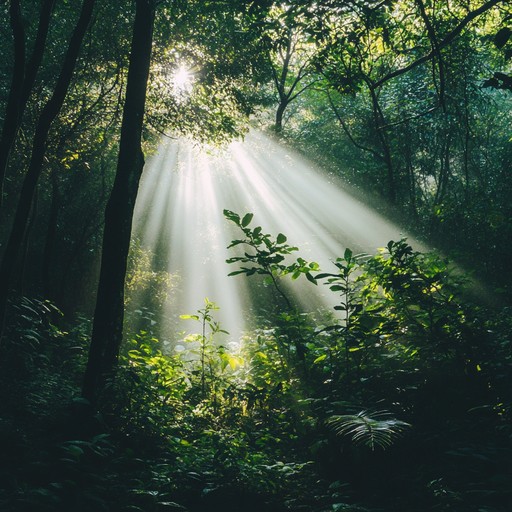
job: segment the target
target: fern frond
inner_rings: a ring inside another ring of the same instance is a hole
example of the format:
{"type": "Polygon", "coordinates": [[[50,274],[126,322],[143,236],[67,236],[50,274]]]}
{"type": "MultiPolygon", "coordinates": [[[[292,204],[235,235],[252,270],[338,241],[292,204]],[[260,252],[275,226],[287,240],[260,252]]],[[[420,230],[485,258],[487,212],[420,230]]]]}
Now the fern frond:
{"type": "Polygon", "coordinates": [[[327,424],[332,428],[337,435],[350,437],[355,444],[368,446],[371,450],[375,450],[376,446],[385,449],[392,445],[396,439],[411,425],[403,421],[390,417],[390,413],[386,411],[362,411],[356,414],[342,415],[336,415],[332,416],[327,420],[327,424]]]}

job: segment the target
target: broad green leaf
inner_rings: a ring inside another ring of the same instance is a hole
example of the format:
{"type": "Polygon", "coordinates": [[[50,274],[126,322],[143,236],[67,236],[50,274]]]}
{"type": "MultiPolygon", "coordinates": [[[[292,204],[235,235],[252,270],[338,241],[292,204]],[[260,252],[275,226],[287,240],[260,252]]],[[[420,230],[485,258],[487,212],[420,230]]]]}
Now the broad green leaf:
{"type": "Polygon", "coordinates": [[[244,273],[246,273],[246,270],[237,270],[239,271],[234,271],[228,274],[229,277],[232,276],[238,275],[244,273]]]}
{"type": "Polygon", "coordinates": [[[253,215],[252,213],[247,213],[243,218],[241,222],[241,226],[243,227],[247,227],[250,223],[252,221],[253,215]]]}
{"type": "Polygon", "coordinates": [[[229,210],[225,209],[223,211],[224,216],[228,219],[238,224],[240,223],[240,219],[239,215],[229,210]]]}

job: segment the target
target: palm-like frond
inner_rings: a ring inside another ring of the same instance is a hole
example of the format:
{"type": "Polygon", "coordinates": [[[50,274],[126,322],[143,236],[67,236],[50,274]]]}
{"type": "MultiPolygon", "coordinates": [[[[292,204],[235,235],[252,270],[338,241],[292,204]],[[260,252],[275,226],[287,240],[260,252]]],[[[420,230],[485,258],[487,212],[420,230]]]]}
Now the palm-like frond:
{"type": "Polygon", "coordinates": [[[396,438],[400,436],[411,425],[403,421],[390,417],[390,413],[386,411],[362,411],[356,414],[340,415],[331,416],[326,423],[335,431],[337,435],[350,437],[355,444],[364,445],[374,450],[376,446],[385,449],[392,445],[396,438]]]}

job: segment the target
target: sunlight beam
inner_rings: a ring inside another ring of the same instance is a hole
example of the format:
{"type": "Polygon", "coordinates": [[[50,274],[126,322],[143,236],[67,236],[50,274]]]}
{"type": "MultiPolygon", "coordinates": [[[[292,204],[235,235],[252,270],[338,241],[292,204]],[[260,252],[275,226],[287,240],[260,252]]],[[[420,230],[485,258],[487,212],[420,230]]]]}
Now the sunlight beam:
{"type": "MultiPolygon", "coordinates": [[[[290,244],[300,247],[297,255],[320,264],[323,270],[333,270],[332,260],[342,256],[347,246],[356,252],[374,253],[392,239],[397,240],[406,235],[402,229],[386,220],[371,208],[347,192],[340,184],[324,174],[305,158],[260,132],[252,131],[243,142],[235,141],[225,151],[215,153],[195,147],[186,140],[166,141],[149,163],[143,178],[137,203],[134,234],[154,255],[155,260],[164,264],[170,273],[179,277],[176,294],[161,313],[163,323],[170,326],[168,338],[178,344],[182,331],[197,332],[197,327],[179,320],[180,314],[193,314],[204,305],[205,296],[220,307],[215,317],[231,335],[220,339],[221,343],[238,342],[249,322],[263,312],[255,310],[255,294],[261,293],[252,280],[243,276],[227,277],[228,272],[236,270],[224,262],[232,255],[226,248],[231,240],[240,236],[222,215],[224,208],[240,213],[254,212],[253,226],[261,225],[264,231],[273,235],[284,232],[290,244]]],[[[334,306],[338,298],[324,286],[313,286],[300,278],[289,287],[297,302],[307,311],[334,306]]],[[[418,250],[425,249],[408,235],[409,242],[418,250]]]]}

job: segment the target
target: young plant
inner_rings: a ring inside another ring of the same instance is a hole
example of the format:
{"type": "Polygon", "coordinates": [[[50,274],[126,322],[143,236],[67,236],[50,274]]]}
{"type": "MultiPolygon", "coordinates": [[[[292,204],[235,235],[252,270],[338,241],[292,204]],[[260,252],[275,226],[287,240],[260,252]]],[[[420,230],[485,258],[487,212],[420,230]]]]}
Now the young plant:
{"type": "Polygon", "coordinates": [[[213,409],[216,410],[220,399],[219,391],[222,389],[222,380],[227,369],[235,370],[239,366],[243,365],[243,359],[227,351],[224,346],[215,344],[215,339],[218,334],[230,334],[222,329],[219,322],[214,319],[213,312],[219,309],[215,303],[205,297],[205,307],[197,311],[197,314],[189,315],[180,315],[182,319],[198,321],[201,325],[201,333],[187,336],[184,341],[198,343],[198,350],[190,352],[199,356],[199,371],[201,395],[203,400],[211,399],[213,402],[213,409]]]}
{"type": "Polygon", "coordinates": [[[268,277],[276,290],[286,304],[288,310],[292,310],[292,303],[280,286],[279,279],[284,276],[289,274],[294,280],[303,274],[312,283],[316,285],[316,280],[311,273],[320,269],[316,262],[308,262],[301,258],[297,258],[295,262],[289,264],[285,261],[288,255],[298,250],[298,248],[287,244],[287,237],[280,232],[274,240],[269,234],[265,234],[260,226],[253,228],[248,227],[253,218],[253,213],[247,213],[242,217],[229,210],[224,210],[224,216],[238,226],[244,234],[244,238],[232,241],[228,249],[242,244],[247,249],[242,256],[234,256],[225,261],[230,264],[235,263],[249,264],[249,266],[243,266],[238,270],[231,272],[230,276],[241,274],[250,275],[259,274],[268,277]]]}
{"type": "Polygon", "coordinates": [[[243,255],[233,257],[226,260],[228,264],[237,263],[243,263],[240,269],[229,273],[230,276],[242,274],[249,276],[256,274],[265,276],[285,303],[285,308],[280,309],[274,319],[276,323],[275,334],[280,356],[289,370],[297,363],[302,369],[302,374],[307,375],[306,360],[305,356],[312,329],[304,321],[304,315],[298,311],[280,285],[280,279],[289,274],[292,280],[298,279],[303,274],[307,280],[316,285],[317,281],[312,272],[319,271],[319,265],[315,262],[308,262],[299,256],[295,261],[289,261],[288,256],[299,249],[287,244],[287,237],[280,232],[275,239],[269,234],[264,233],[260,226],[253,228],[249,227],[253,217],[253,213],[248,213],[241,217],[232,211],[224,210],[225,217],[236,225],[244,233],[244,238],[233,240],[227,249],[242,245],[244,249],[243,255]]]}
{"type": "Polygon", "coordinates": [[[205,307],[197,311],[198,314],[189,315],[189,314],[180,315],[181,319],[200,321],[202,327],[201,334],[197,334],[187,337],[187,341],[195,341],[199,343],[200,375],[202,397],[206,399],[206,367],[208,362],[210,374],[213,374],[212,361],[213,339],[216,334],[220,333],[229,334],[228,332],[220,328],[220,323],[213,319],[212,312],[219,309],[217,305],[205,297],[205,307]]]}

